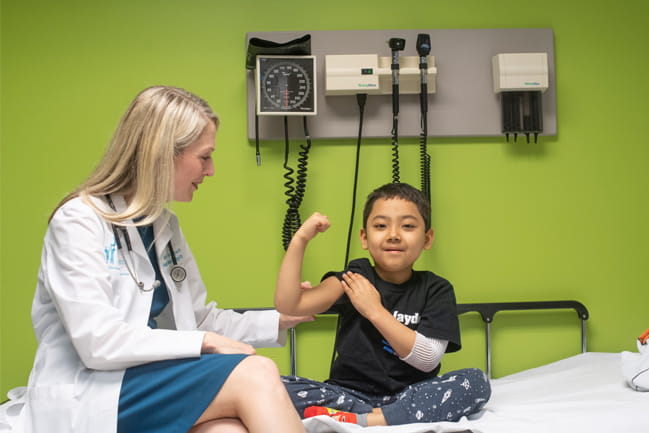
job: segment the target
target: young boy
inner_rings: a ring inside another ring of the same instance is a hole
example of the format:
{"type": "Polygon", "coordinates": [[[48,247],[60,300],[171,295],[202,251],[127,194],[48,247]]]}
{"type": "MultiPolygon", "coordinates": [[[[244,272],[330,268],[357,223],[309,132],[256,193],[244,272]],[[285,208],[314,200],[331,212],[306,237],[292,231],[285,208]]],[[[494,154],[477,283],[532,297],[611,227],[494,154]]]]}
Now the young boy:
{"type": "Polygon", "coordinates": [[[282,377],[297,411],[305,418],[317,415],[329,415],[340,421],[357,423],[361,425],[392,425],[420,422],[454,421],[481,409],[490,397],[490,385],[483,372],[477,369],[464,369],[437,376],[443,353],[457,351],[461,348],[455,297],[451,283],[429,271],[414,271],[412,267],[422,251],[430,248],[434,237],[430,222],[430,205],[422,193],[406,183],[391,183],[374,190],[366,201],[360,238],[362,246],[371,255],[374,266],[366,259],[352,260],[343,272],[328,272],[317,287],[305,290],[300,287],[302,263],[307,243],[330,225],[326,216],[316,213],[306,220],[292,238],[280,269],[275,296],[275,306],[282,314],[307,315],[320,313],[331,308],[339,314],[339,326],[336,338],[337,357],[333,363],[329,379],[324,383],[293,376],[282,377]]]}

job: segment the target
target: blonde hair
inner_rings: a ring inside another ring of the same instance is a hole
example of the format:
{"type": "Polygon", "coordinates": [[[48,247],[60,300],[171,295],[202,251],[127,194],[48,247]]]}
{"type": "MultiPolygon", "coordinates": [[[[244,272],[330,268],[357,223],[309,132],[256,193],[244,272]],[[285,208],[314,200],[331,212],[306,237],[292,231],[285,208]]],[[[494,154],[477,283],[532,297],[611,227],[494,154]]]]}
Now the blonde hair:
{"type": "Polygon", "coordinates": [[[169,86],[155,86],[142,90],[131,103],[119,122],[113,137],[103,157],[91,175],[78,187],[60,202],[57,209],[71,199],[79,196],[109,222],[125,226],[130,218],[143,218],[137,225],[149,224],[159,217],[167,203],[173,199],[174,189],[174,160],[188,145],[197,140],[210,120],[218,128],[219,120],[207,102],[186,90],[169,86]],[[103,196],[114,193],[128,196],[128,207],[122,212],[108,213],[99,208],[90,200],[90,196],[103,196]]]}

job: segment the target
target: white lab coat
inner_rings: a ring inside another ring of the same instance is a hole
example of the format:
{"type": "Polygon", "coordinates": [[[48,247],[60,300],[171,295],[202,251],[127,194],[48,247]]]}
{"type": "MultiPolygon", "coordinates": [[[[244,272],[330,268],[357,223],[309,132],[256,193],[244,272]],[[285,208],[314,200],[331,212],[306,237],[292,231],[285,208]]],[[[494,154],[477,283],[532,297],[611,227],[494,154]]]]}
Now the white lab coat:
{"type": "MultiPolygon", "coordinates": [[[[59,208],[51,222],[45,237],[37,286],[32,308],[32,319],[38,342],[38,347],[27,390],[26,403],[23,413],[26,433],[89,433],[115,433],[118,401],[125,368],[159,360],[199,357],[205,329],[260,347],[276,347],[284,344],[286,334],[278,332],[278,313],[274,311],[251,312],[243,314],[217,309],[215,303],[205,304],[206,292],[196,264],[174,215],[168,210],[154,224],[155,244],[162,275],[169,291],[170,303],[158,319],[159,329],[152,329],[147,326],[153,291],[143,292],[139,290],[124,264],[123,257],[131,263],[125,244],[121,255],[117,250],[111,226],[78,197],[59,208]],[[176,284],[169,276],[171,261],[167,248],[170,239],[178,262],[187,270],[187,279],[176,284]]],[[[155,274],[136,228],[129,226],[135,268],[146,289],[154,284],[155,274]]],[[[117,210],[124,209],[125,203],[122,197],[112,196],[117,210]]],[[[102,200],[92,199],[98,204],[107,208],[102,200]]]]}

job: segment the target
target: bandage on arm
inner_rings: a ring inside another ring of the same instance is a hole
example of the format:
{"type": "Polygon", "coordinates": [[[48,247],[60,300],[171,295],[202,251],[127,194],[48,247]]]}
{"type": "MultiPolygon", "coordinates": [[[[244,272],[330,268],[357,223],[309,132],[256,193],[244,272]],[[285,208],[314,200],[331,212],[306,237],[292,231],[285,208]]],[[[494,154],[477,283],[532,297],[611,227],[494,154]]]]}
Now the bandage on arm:
{"type": "Polygon", "coordinates": [[[405,357],[400,359],[413,367],[425,372],[430,372],[439,364],[446,350],[448,344],[448,340],[444,340],[433,338],[429,338],[417,332],[412,352],[405,357]]]}

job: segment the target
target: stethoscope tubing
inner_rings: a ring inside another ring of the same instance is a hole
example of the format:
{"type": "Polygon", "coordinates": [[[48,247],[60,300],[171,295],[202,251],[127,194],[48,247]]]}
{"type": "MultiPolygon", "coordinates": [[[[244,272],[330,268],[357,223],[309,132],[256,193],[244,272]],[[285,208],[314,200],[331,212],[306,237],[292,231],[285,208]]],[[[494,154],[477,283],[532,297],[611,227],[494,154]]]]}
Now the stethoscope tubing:
{"type": "Polygon", "coordinates": [[[127,232],[124,228],[118,228],[113,224],[111,224],[114,234],[116,242],[117,247],[119,252],[122,256],[125,265],[131,277],[141,291],[146,292],[150,292],[154,287],[148,289],[144,288],[144,283],[140,280],[135,267],[135,263],[132,252],[132,248],[130,240],[130,237],[127,232]],[[119,235],[118,231],[123,233],[124,240],[127,245],[128,254],[129,254],[133,267],[131,267],[126,259],[125,255],[123,254],[123,250],[122,245],[119,239],[119,235]]]}
{"type": "MultiPolygon", "coordinates": [[[[148,289],[144,287],[144,283],[140,280],[135,267],[135,261],[133,255],[133,250],[130,236],[126,228],[110,223],[114,234],[116,246],[124,261],[124,263],[131,277],[138,287],[141,292],[149,292],[160,285],[155,283],[148,289]],[[123,246],[120,240],[119,232],[121,232],[129,256],[131,261],[131,265],[127,261],[123,251],[123,246]]],[[[180,283],[186,279],[187,273],[184,267],[178,265],[177,259],[170,239],[167,246],[173,266],[170,271],[170,276],[175,283],[180,283]]],[[[116,208],[110,196],[111,195],[105,195],[111,210],[116,211],[116,208]]]]}

